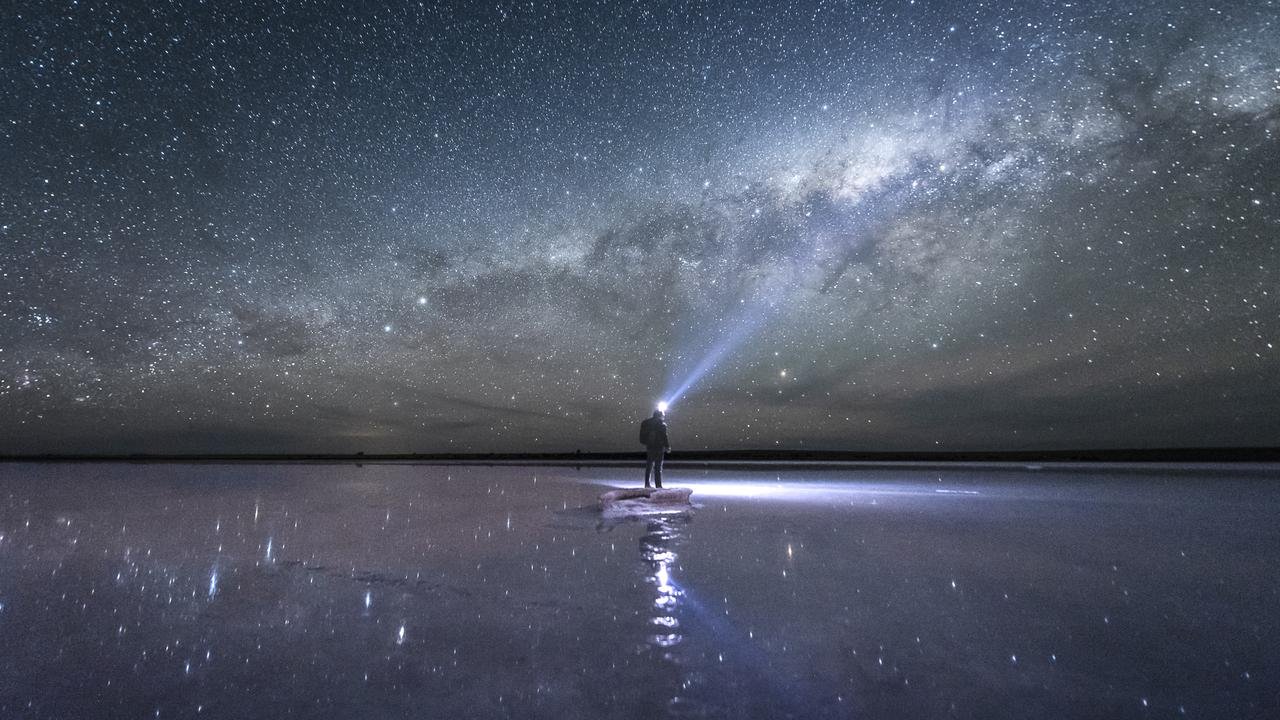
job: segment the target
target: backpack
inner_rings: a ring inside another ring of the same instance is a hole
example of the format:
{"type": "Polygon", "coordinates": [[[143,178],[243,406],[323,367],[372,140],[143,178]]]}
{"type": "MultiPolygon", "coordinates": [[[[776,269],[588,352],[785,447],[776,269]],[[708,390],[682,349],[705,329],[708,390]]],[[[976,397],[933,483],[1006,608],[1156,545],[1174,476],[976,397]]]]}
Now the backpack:
{"type": "Polygon", "coordinates": [[[648,444],[650,432],[650,424],[648,418],[640,423],[639,440],[640,444],[647,446],[648,444]]]}

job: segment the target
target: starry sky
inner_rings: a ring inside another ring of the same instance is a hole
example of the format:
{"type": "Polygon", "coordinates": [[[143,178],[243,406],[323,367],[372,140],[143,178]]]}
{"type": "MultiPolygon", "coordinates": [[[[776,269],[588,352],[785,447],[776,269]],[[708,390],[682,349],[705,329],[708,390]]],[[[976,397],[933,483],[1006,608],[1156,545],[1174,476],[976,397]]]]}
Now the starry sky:
{"type": "Polygon", "coordinates": [[[420,3],[228,2],[21,2],[0,10],[0,452],[340,452],[636,450],[636,421],[684,385],[669,414],[673,447],[891,450],[1280,445],[1280,282],[1280,3],[1048,2],[420,3]]]}

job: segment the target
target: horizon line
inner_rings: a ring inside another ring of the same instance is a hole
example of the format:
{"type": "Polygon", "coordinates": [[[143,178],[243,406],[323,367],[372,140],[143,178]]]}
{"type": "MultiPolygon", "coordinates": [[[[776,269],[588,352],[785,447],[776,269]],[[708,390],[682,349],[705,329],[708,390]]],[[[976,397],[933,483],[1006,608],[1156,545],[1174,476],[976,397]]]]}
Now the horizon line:
{"type": "MultiPolygon", "coordinates": [[[[769,449],[672,451],[667,462],[841,462],[901,462],[924,461],[947,462],[1001,461],[1195,462],[1280,462],[1280,446],[1176,446],[1169,447],[990,450],[817,450],[769,449]]],[[[436,462],[476,462],[561,461],[567,464],[584,464],[640,461],[644,451],[574,451],[537,452],[373,452],[335,453],[300,452],[102,453],[0,453],[0,462],[10,463],[33,462],[277,462],[300,461],[350,462],[409,461],[436,462]]]]}

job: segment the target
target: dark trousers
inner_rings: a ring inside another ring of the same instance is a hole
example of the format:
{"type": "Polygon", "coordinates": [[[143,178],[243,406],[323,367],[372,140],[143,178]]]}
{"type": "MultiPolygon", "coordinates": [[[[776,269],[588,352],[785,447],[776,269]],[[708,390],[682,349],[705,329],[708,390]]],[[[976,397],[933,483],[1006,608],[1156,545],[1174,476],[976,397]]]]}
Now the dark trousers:
{"type": "Polygon", "coordinates": [[[645,488],[650,487],[650,477],[652,473],[655,487],[662,488],[662,467],[665,454],[665,448],[651,448],[647,451],[645,471],[645,488]]]}

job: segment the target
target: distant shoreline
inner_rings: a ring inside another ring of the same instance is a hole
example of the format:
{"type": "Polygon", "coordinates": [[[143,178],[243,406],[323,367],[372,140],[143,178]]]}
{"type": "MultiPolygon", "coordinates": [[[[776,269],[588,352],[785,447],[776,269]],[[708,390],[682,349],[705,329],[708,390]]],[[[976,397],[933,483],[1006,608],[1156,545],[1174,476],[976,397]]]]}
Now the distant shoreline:
{"type": "MultiPolygon", "coordinates": [[[[691,451],[670,453],[667,463],[674,466],[757,469],[816,469],[851,465],[989,463],[1131,463],[1154,464],[1201,463],[1280,463],[1280,448],[1163,448],[1151,449],[898,452],[748,450],[744,451],[691,451]]],[[[332,454],[310,453],[149,454],[54,454],[0,455],[0,463],[109,463],[274,464],[278,463],[329,464],[397,463],[453,465],[627,466],[641,464],[644,456],[639,452],[563,452],[555,453],[376,453],[332,454]]]]}

